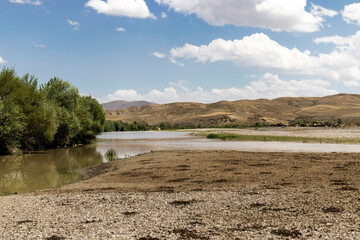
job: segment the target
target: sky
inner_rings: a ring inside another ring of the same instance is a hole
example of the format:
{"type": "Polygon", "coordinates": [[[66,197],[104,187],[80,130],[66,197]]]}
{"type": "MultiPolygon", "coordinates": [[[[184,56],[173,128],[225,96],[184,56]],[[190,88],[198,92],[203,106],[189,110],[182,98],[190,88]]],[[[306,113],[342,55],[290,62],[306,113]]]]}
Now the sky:
{"type": "Polygon", "coordinates": [[[360,1],[348,0],[337,1],[318,0],[126,0],[0,0],[0,68],[6,67],[13,68],[20,75],[27,73],[34,74],[42,84],[56,76],[68,81],[78,88],[81,94],[91,95],[102,103],[117,100],[144,100],[158,103],[181,102],[202,102],[206,103],[229,100],[287,97],[325,96],[341,93],[360,93],[360,1]]]}

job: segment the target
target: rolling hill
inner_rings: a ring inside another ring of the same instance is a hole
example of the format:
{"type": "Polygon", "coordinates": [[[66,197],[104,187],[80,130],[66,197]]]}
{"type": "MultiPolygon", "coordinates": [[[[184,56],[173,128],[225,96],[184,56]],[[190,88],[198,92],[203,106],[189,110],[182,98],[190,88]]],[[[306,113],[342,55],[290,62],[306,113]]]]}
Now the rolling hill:
{"type": "Polygon", "coordinates": [[[352,94],[339,94],[325,97],[284,97],[271,100],[266,99],[230,101],[224,101],[208,104],[185,102],[156,105],[138,106],[122,109],[106,111],[106,118],[113,121],[120,120],[127,122],[137,121],[152,124],[168,123],[173,124],[186,125],[219,126],[229,124],[253,125],[257,123],[274,124],[286,124],[291,121],[295,120],[318,121],[333,121],[340,118],[344,121],[350,123],[360,123],[360,95],[352,94]]]}

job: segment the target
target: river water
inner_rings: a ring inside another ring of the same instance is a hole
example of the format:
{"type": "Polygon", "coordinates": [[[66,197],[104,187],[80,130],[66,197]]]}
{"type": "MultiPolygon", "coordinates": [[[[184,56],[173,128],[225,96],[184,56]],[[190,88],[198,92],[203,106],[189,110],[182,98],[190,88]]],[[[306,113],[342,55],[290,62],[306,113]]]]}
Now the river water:
{"type": "Polygon", "coordinates": [[[340,144],[302,143],[278,142],[235,142],[218,140],[214,140],[192,136],[190,132],[117,132],[115,133],[105,133],[99,136],[95,144],[86,146],[63,149],[57,149],[34,153],[21,156],[0,156],[0,195],[29,192],[41,189],[54,188],[80,180],[83,177],[75,171],[78,169],[99,164],[106,161],[104,157],[105,152],[109,149],[115,149],[120,157],[126,157],[158,150],[224,150],[288,152],[360,152],[360,145],[340,144]]]}

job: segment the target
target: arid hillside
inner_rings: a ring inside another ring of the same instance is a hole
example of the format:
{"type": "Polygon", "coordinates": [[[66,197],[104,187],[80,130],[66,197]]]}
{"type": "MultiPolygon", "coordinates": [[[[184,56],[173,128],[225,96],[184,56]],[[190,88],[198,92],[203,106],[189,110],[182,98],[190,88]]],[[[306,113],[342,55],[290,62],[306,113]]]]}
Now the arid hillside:
{"type": "Polygon", "coordinates": [[[336,95],[323,97],[311,97],[279,98],[271,100],[265,99],[252,100],[224,101],[210,104],[194,103],[175,103],[159,105],[139,106],[129,108],[110,111],[106,111],[106,118],[113,121],[120,120],[127,122],[137,121],[152,124],[168,123],[172,124],[209,126],[220,125],[234,124],[253,125],[257,123],[270,124],[286,124],[293,120],[312,121],[335,121],[341,118],[343,122],[352,123],[360,123],[360,95],[348,94],[340,94],[336,95]]]}

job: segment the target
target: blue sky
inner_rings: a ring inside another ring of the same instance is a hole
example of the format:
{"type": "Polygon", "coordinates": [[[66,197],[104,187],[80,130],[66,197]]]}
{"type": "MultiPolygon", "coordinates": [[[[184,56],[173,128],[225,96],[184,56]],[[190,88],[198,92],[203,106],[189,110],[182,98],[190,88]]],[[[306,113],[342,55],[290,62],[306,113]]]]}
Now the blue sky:
{"type": "Polygon", "coordinates": [[[353,1],[299,0],[87,0],[1,0],[0,5],[0,67],[14,67],[18,74],[30,73],[38,77],[41,84],[55,75],[72,83],[84,94],[89,94],[103,102],[114,100],[146,100],[161,103],[181,101],[212,102],[224,100],[271,98],[286,96],[322,96],[340,93],[360,93],[360,2],[353,1]]]}

